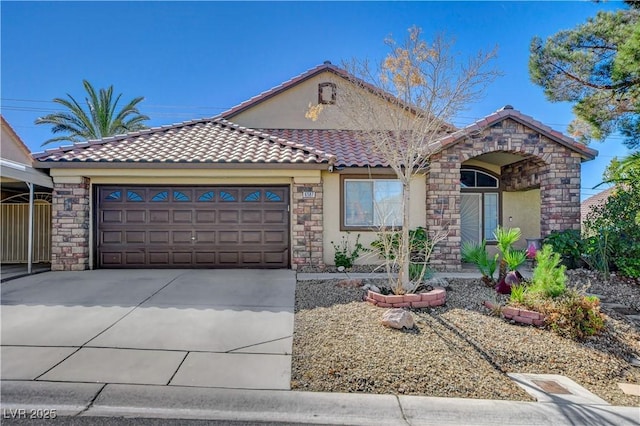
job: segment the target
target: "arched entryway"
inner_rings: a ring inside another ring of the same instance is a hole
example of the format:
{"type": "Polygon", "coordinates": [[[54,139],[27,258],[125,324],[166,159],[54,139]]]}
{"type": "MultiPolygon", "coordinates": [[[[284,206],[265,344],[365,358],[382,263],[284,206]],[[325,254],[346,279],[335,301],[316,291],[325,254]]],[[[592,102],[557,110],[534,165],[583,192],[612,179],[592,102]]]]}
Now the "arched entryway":
{"type": "Polygon", "coordinates": [[[446,140],[440,149],[432,155],[427,180],[426,208],[427,212],[427,227],[433,231],[448,229],[448,238],[435,248],[431,262],[435,269],[456,271],[461,269],[461,245],[464,240],[491,240],[492,229],[498,225],[521,228],[523,235],[522,246],[526,245],[524,238],[544,237],[554,230],[580,229],[580,164],[585,158],[584,152],[567,145],[564,139],[560,143],[523,122],[519,114],[516,118],[498,116],[496,121],[479,130],[446,140]]]}

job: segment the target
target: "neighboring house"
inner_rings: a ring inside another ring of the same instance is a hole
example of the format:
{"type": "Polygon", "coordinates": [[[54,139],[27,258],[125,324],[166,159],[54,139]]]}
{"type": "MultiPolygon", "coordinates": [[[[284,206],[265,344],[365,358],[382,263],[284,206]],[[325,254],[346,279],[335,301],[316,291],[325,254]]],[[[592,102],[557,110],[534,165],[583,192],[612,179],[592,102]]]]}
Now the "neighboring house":
{"type": "MultiPolygon", "coordinates": [[[[351,84],[345,71],[326,62],[211,119],[196,120],[50,150],[36,155],[40,167],[49,169],[54,182],[53,270],[80,270],[89,268],[188,267],[322,268],[333,263],[333,241],[337,241],[349,231],[360,234],[365,245],[376,238],[375,225],[402,224],[398,216],[401,186],[383,159],[357,138],[357,129],[344,129],[332,104],[340,102],[340,84],[351,84]],[[309,104],[325,103],[325,120],[312,121],[304,118],[309,104]],[[390,214],[378,214],[385,207],[390,214]]],[[[419,175],[411,184],[411,227],[449,228],[449,237],[435,250],[431,264],[437,269],[456,270],[461,268],[460,248],[463,241],[491,240],[496,225],[519,226],[527,239],[543,236],[554,230],[580,227],[580,164],[598,153],[508,106],[463,129],[445,134],[435,148],[428,175],[419,175]]]]}
{"type": "Polygon", "coordinates": [[[612,186],[584,200],[581,204],[581,223],[583,227],[589,214],[593,208],[604,205],[607,200],[609,196],[613,195],[616,187],[612,186]]]}
{"type": "Polygon", "coordinates": [[[28,148],[4,118],[0,116],[1,131],[0,168],[0,237],[1,263],[6,264],[25,263],[29,272],[31,272],[32,263],[49,263],[51,256],[51,190],[53,183],[50,177],[41,171],[33,168],[34,161],[28,148]],[[32,226],[28,226],[31,220],[32,226]]]}

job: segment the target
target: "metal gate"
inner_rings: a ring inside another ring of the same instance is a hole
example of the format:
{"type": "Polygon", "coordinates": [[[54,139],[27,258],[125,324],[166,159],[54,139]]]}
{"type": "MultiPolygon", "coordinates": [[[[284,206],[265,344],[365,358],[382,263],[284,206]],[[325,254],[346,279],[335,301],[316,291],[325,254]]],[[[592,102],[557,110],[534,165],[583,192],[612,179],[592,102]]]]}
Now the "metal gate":
{"type": "MultiPolygon", "coordinates": [[[[29,204],[22,201],[26,194],[22,194],[5,199],[0,203],[1,257],[1,263],[28,263],[28,230],[29,204]]],[[[51,195],[46,193],[37,193],[34,204],[33,263],[47,263],[51,261],[51,195]]]]}

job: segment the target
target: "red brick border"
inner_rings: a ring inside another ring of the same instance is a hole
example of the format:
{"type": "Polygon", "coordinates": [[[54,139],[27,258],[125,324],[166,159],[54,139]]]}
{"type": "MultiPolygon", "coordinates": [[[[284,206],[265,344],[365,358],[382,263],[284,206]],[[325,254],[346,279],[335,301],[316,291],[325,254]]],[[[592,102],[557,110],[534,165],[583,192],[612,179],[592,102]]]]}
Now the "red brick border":
{"type": "Polygon", "coordinates": [[[404,307],[419,308],[432,307],[444,305],[446,302],[446,290],[440,286],[431,291],[423,293],[399,295],[385,295],[369,290],[366,297],[366,301],[379,307],[390,308],[400,308],[404,307]]]}
{"type": "MultiPolygon", "coordinates": [[[[531,325],[540,326],[544,325],[546,317],[544,314],[534,311],[516,308],[511,306],[507,306],[501,309],[502,314],[505,319],[512,320],[518,323],[531,325]]],[[[495,305],[488,301],[484,302],[485,307],[492,310],[496,309],[496,305],[495,305]]]]}

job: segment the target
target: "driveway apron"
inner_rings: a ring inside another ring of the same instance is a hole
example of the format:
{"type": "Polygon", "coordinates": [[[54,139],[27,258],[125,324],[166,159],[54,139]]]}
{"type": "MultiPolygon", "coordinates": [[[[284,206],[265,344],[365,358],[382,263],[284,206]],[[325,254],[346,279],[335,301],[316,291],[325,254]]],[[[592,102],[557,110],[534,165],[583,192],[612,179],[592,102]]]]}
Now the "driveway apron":
{"type": "Polygon", "coordinates": [[[2,379],[75,382],[168,385],[254,389],[290,389],[295,273],[287,270],[98,270],[78,272],[51,272],[10,281],[1,285],[2,297],[1,327],[2,379]]]}

